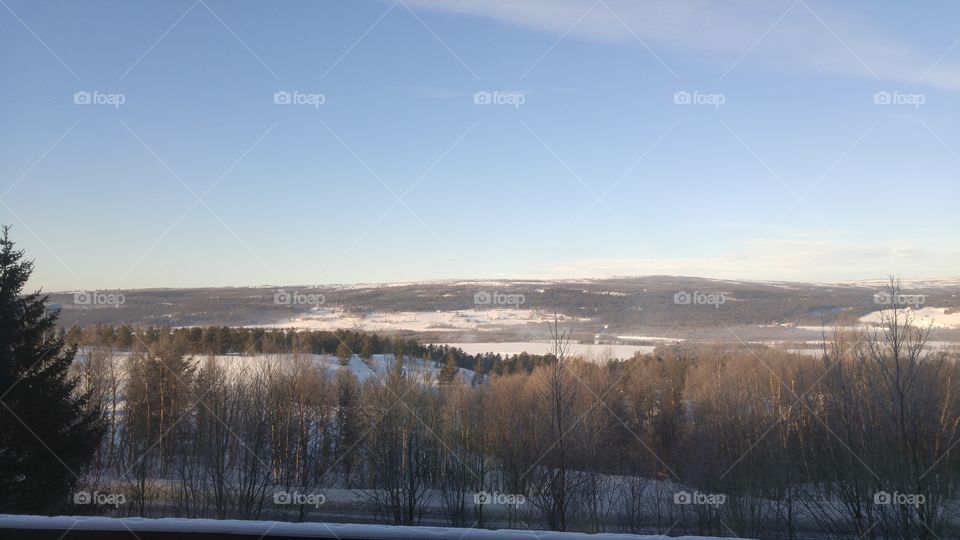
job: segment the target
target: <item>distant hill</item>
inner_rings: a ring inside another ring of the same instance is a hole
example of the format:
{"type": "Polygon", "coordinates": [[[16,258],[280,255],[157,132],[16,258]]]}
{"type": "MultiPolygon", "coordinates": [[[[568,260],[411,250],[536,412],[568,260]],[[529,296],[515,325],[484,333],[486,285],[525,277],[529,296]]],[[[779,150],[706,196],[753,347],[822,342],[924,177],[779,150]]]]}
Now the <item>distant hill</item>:
{"type": "MultiPolygon", "coordinates": [[[[614,339],[618,336],[655,336],[659,332],[716,339],[736,327],[740,336],[744,327],[762,331],[767,339],[798,339],[818,333],[821,326],[850,325],[882,307],[875,302],[875,295],[883,290],[883,281],[824,284],[738,281],[672,276],[651,276],[630,278],[562,280],[439,281],[393,284],[173,289],[68,292],[51,294],[51,303],[62,304],[61,323],[66,326],[106,323],[111,324],[190,326],[292,326],[316,324],[356,326],[385,320],[381,327],[430,339],[541,339],[546,329],[544,322],[557,313],[577,332],[576,339],[614,339]],[[450,313],[427,325],[427,313],[450,313]],[[403,319],[389,314],[408,313],[403,319]]],[[[922,298],[924,307],[960,311],[960,280],[904,283],[904,291],[922,298]]],[[[939,329],[943,339],[960,341],[960,329],[939,329]]]]}

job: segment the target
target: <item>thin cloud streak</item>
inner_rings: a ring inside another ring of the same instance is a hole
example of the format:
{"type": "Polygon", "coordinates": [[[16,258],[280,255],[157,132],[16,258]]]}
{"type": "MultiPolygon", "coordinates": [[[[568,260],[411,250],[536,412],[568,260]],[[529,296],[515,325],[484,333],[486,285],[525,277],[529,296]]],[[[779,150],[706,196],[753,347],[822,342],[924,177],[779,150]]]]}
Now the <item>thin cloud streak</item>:
{"type": "Polygon", "coordinates": [[[493,19],[512,25],[555,35],[569,30],[570,37],[599,42],[630,44],[638,37],[671,51],[703,52],[703,61],[715,64],[720,74],[737,64],[731,76],[753,62],[778,70],[795,69],[831,76],[853,77],[926,86],[950,90],[960,89],[960,67],[943,56],[954,41],[944,42],[942,50],[923,50],[892,37],[886,29],[869,26],[870,14],[817,2],[802,2],[803,7],[790,9],[796,0],[753,0],[732,5],[696,0],[652,0],[648,2],[608,1],[612,11],[595,9],[583,16],[591,0],[527,0],[520,3],[510,0],[409,0],[410,6],[493,19]],[[572,29],[571,23],[584,16],[572,29]],[[857,20],[857,25],[845,21],[857,20]]]}

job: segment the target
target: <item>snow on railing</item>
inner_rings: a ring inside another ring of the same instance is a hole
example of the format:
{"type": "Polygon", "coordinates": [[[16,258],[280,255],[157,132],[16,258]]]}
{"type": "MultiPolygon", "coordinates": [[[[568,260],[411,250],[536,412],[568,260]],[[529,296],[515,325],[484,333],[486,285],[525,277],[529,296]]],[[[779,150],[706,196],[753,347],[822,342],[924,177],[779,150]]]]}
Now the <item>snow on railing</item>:
{"type": "Polygon", "coordinates": [[[710,538],[701,536],[672,537],[653,535],[614,534],[610,533],[592,534],[563,532],[501,529],[497,530],[440,527],[321,523],[290,523],[284,522],[172,518],[118,518],[79,516],[60,516],[0,515],[0,535],[11,530],[45,530],[91,532],[169,533],[173,536],[189,534],[211,533],[225,535],[251,535],[268,539],[275,536],[316,538],[390,540],[410,539],[505,540],[627,540],[682,539],[693,540],[710,538]]]}

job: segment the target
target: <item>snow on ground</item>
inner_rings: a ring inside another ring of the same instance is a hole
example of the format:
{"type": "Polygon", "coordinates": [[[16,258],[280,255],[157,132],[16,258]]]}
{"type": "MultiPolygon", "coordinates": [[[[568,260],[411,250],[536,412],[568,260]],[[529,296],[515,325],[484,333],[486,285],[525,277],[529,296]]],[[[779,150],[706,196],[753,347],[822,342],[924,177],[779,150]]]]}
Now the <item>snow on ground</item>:
{"type": "MultiPolygon", "coordinates": [[[[269,364],[279,367],[291,366],[300,360],[309,362],[322,369],[330,376],[335,375],[337,370],[342,368],[349,369],[357,378],[361,384],[371,377],[382,381],[394,363],[394,355],[374,354],[368,362],[356,355],[351,357],[347,366],[340,366],[338,357],[331,355],[303,354],[256,354],[254,355],[219,355],[213,356],[195,355],[194,359],[201,366],[210,359],[229,373],[238,374],[245,373],[249,374],[269,364]]],[[[406,357],[404,361],[406,373],[422,377],[429,375],[431,381],[435,383],[442,368],[420,358],[406,357]]],[[[459,376],[464,383],[470,384],[474,374],[469,370],[458,368],[459,376]]],[[[115,355],[116,360],[120,362],[121,366],[130,353],[123,352],[115,355]]],[[[77,359],[82,359],[84,354],[82,350],[77,354],[77,359]]]]}
{"type": "Polygon", "coordinates": [[[639,341],[673,342],[681,342],[686,340],[683,338],[671,338],[656,336],[648,336],[626,335],[617,335],[616,339],[620,340],[639,341]]]}
{"type": "Polygon", "coordinates": [[[831,334],[835,328],[846,330],[852,330],[853,328],[849,326],[829,326],[797,325],[793,327],[799,330],[810,331],[821,333],[831,334]]]}
{"type": "MultiPolygon", "coordinates": [[[[551,342],[541,341],[543,342],[482,342],[474,343],[460,342],[443,344],[460,348],[466,353],[472,355],[491,352],[495,354],[508,355],[515,355],[524,352],[531,354],[547,354],[553,351],[551,342]]],[[[598,344],[576,344],[572,343],[567,347],[570,354],[588,359],[604,360],[609,358],[626,359],[630,358],[637,352],[646,353],[653,352],[656,346],[638,345],[598,344]]]]}
{"type": "Polygon", "coordinates": [[[553,320],[553,315],[536,310],[511,308],[473,309],[450,311],[430,311],[376,312],[359,315],[348,313],[338,308],[322,308],[315,311],[280,321],[265,326],[269,328],[289,328],[311,330],[325,330],[350,329],[369,332],[397,331],[402,330],[422,332],[433,330],[483,330],[545,323],[553,320]]]}
{"type": "MultiPolygon", "coordinates": [[[[926,307],[918,309],[906,307],[913,319],[913,325],[920,327],[930,326],[937,329],[960,329],[960,310],[947,314],[947,308],[926,307]]],[[[885,310],[876,310],[858,319],[858,327],[873,325],[880,322],[885,310]]],[[[832,333],[835,327],[831,326],[824,327],[807,325],[797,325],[793,327],[800,330],[832,333]]],[[[856,327],[842,326],[841,330],[852,330],[856,327]]]]}
{"type": "MultiPolygon", "coordinates": [[[[805,356],[811,356],[816,357],[823,354],[823,350],[821,344],[817,342],[807,342],[802,346],[783,346],[784,350],[792,353],[796,353],[805,356]]],[[[942,341],[927,341],[927,350],[933,351],[946,350],[955,350],[957,345],[955,343],[942,341]]],[[[752,343],[766,345],[781,346],[784,344],[774,344],[769,342],[753,341],[752,343]]]]}
{"type": "MultiPolygon", "coordinates": [[[[332,355],[300,354],[259,354],[257,355],[219,355],[212,357],[215,362],[227,369],[234,371],[254,370],[269,363],[280,365],[292,363],[300,359],[306,360],[323,369],[329,375],[335,375],[336,371],[344,367],[352,372],[361,383],[371,378],[383,380],[394,362],[394,355],[374,354],[368,362],[355,355],[351,357],[347,366],[341,366],[337,357],[332,355]]],[[[422,376],[429,376],[431,381],[436,382],[441,368],[420,358],[405,357],[404,366],[407,373],[422,376]]],[[[458,368],[459,376],[464,383],[470,384],[474,372],[458,368]]],[[[197,357],[202,363],[207,357],[197,357]]]]}
{"type": "MultiPolygon", "coordinates": [[[[934,328],[947,329],[956,329],[960,328],[960,310],[947,314],[945,308],[924,307],[919,309],[908,308],[914,319],[914,326],[925,327],[929,325],[934,328]]],[[[862,324],[872,324],[880,322],[882,311],[875,311],[859,319],[862,324]]]]}
{"type": "MultiPolygon", "coordinates": [[[[394,540],[416,538],[428,539],[491,540],[495,539],[518,540],[649,540],[670,538],[662,535],[594,534],[524,530],[492,530],[442,527],[422,527],[356,524],[295,523],[260,521],[165,518],[158,519],[138,518],[116,518],[77,516],[58,516],[0,515],[0,529],[48,529],[82,531],[168,532],[249,535],[269,538],[268,534],[275,536],[350,539],[373,539],[394,540]]],[[[671,538],[692,540],[710,537],[672,537],[671,538]]]]}
{"type": "MultiPolygon", "coordinates": [[[[901,286],[904,288],[930,288],[943,287],[960,286],[960,277],[948,277],[946,278],[929,278],[901,279],[901,286]]],[[[816,283],[822,285],[859,286],[886,288],[890,283],[889,278],[877,278],[860,280],[835,282],[822,282],[816,283]]]]}

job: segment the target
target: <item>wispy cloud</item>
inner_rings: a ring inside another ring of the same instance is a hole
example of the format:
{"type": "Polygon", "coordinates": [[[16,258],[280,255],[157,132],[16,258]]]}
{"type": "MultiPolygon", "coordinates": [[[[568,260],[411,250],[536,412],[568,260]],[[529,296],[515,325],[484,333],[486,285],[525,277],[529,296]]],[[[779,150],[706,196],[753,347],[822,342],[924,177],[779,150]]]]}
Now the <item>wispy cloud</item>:
{"type": "Polygon", "coordinates": [[[719,2],[703,0],[604,0],[608,9],[590,9],[595,0],[407,0],[413,8],[439,10],[494,19],[509,24],[553,34],[568,32],[570,37],[595,41],[628,43],[639,38],[661,51],[696,53],[699,59],[715,66],[723,74],[736,64],[736,71],[758,63],[779,70],[795,69],[835,76],[867,78],[955,90],[960,88],[960,67],[948,52],[955,39],[946,39],[940,48],[931,45],[929,50],[893,37],[888,29],[870,23],[870,4],[831,5],[813,0],[748,0],[737,2],[719,2]]]}

